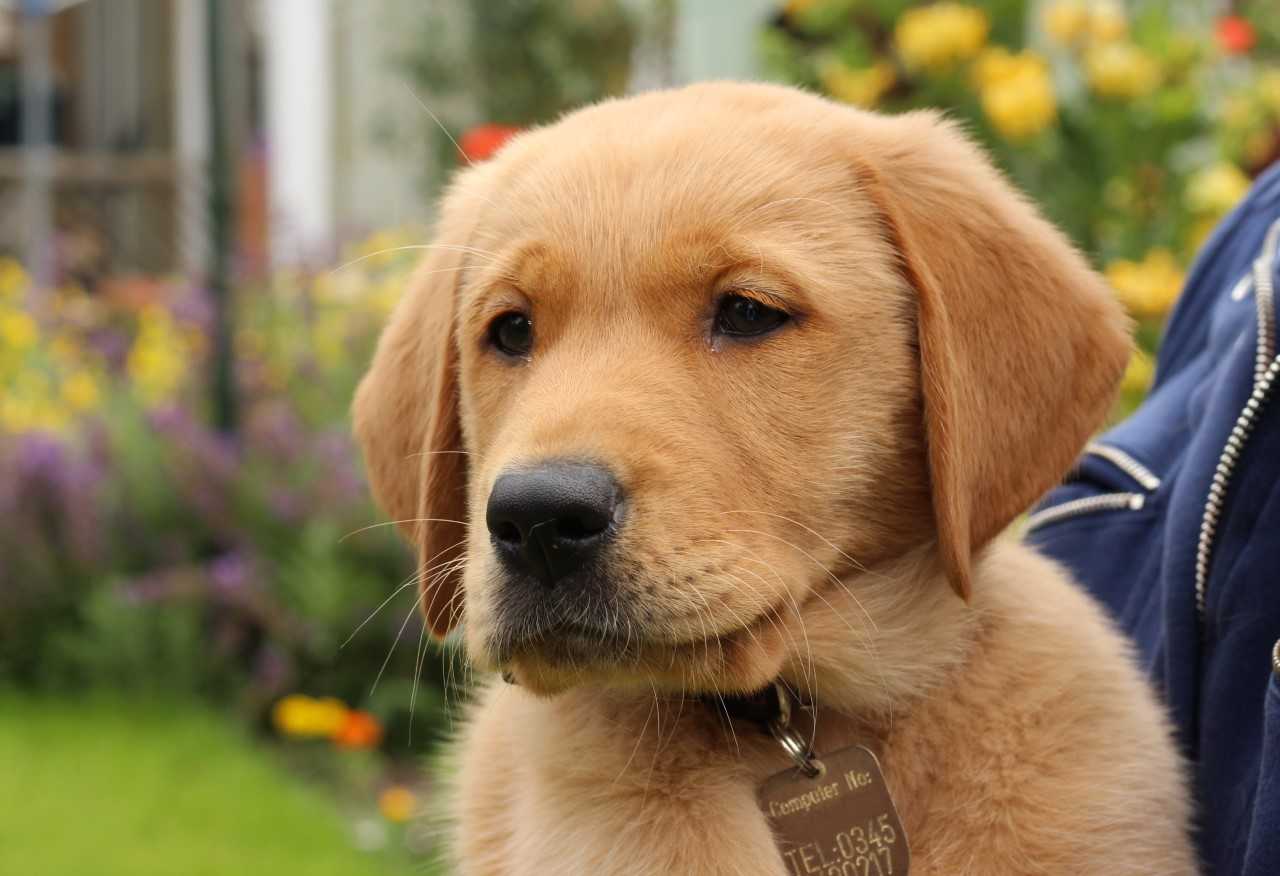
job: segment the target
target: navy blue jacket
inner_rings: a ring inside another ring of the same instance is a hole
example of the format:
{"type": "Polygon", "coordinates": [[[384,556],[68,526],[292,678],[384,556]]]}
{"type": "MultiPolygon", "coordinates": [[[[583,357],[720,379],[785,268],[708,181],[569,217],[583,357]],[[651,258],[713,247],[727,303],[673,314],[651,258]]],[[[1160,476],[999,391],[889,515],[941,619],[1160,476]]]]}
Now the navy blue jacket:
{"type": "Polygon", "coordinates": [[[1280,876],[1280,360],[1277,356],[1277,299],[1280,295],[1280,169],[1278,165],[1258,180],[1245,202],[1217,229],[1195,264],[1166,331],[1151,396],[1131,417],[1095,440],[1068,481],[1049,495],[1028,520],[1028,540],[1071,569],[1136,641],[1143,664],[1173,713],[1183,751],[1194,766],[1198,845],[1208,873],[1280,876]]]}

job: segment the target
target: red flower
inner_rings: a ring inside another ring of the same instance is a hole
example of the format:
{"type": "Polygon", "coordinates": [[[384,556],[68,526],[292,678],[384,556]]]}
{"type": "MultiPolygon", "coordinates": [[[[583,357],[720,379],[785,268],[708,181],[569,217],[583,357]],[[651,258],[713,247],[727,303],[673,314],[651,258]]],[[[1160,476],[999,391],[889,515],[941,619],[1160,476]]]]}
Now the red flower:
{"type": "Polygon", "coordinates": [[[517,127],[497,124],[482,124],[471,128],[464,133],[459,142],[459,148],[469,162],[483,161],[491,157],[510,139],[521,130],[517,127]]]}
{"type": "Polygon", "coordinates": [[[1248,20],[1241,16],[1235,15],[1227,15],[1218,19],[1216,27],[1217,40],[1221,48],[1229,54],[1245,54],[1253,48],[1256,42],[1256,32],[1248,20]]]}
{"type": "Polygon", "coordinates": [[[376,747],[381,741],[383,733],[382,728],[377,719],[366,711],[352,710],[347,713],[344,721],[333,734],[331,738],[334,744],[342,748],[357,749],[370,749],[376,747]]]}

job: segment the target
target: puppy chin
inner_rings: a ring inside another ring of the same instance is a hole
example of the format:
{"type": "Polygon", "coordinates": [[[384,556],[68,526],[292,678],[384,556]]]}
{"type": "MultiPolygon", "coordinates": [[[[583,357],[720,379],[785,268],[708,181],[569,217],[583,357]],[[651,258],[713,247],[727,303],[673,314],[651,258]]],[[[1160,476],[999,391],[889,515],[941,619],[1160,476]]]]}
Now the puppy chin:
{"type": "Polygon", "coordinates": [[[684,691],[712,694],[746,694],[760,690],[777,679],[788,657],[787,641],[775,625],[758,626],[742,630],[711,644],[707,649],[698,644],[697,650],[701,652],[701,660],[694,660],[681,672],[684,691]]]}
{"type": "Polygon", "coordinates": [[[552,697],[569,689],[583,684],[589,680],[590,675],[579,670],[573,670],[549,664],[534,658],[517,658],[512,660],[504,673],[505,679],[540,697],[552,697]]]}
{"type": "Polygon", "coordinates": [[[655,692],[676,695],[718,694],[745,694],[760,690],[778,678],[788,657],[785,638],[773,625],[764,628],[744,629],[712,641],[675,645],[649,645],[639,654],[621,661],[584,659],[569,661],[536,651],[527,651],[511,657],[501,669],[507,679],[538,696],[550,697],[574,687],[592,686],[647,695],[655,692]]]}

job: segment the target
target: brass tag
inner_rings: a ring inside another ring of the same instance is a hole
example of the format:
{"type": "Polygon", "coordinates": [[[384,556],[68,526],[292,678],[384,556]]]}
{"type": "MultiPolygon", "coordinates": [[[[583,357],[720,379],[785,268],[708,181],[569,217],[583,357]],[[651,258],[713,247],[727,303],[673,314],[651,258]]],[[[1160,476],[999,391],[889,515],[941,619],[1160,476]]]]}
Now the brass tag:
{"type": "Polygon", "coordinates": [[[772,827],[790,876],[907,876],[910,857],[905,833],[875,755],[860,744],[820,756],[825,772],[812,780],[793,767],[769,778],[760,786],[759,801],[772,827]]]}

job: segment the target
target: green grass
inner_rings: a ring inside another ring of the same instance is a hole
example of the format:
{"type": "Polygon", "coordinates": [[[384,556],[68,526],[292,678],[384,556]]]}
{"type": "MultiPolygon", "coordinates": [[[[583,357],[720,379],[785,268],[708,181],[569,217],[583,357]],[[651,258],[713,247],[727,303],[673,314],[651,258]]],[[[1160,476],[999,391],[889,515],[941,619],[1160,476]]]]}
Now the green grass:
{"type": "Polygon", "coordinates": [[[403,859],[358,851],[351,843],[351,827],[322,789],[310,787],[283,770],[226,720],[199,706],[179,707],[95,699],[84,702],[40,700],[0,695],[0,873],[27,876],[282,876],[404,876],[425,871],[403,859]]]}

